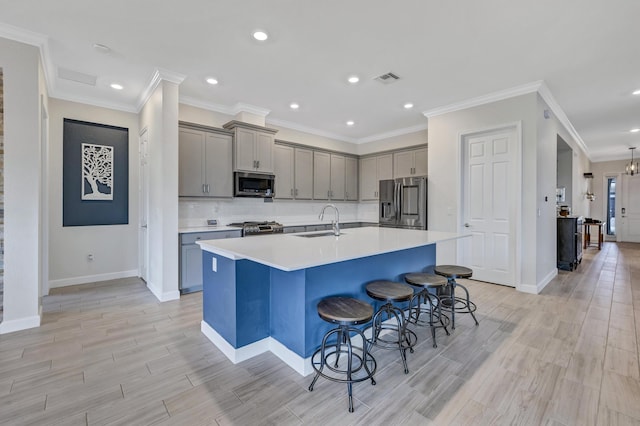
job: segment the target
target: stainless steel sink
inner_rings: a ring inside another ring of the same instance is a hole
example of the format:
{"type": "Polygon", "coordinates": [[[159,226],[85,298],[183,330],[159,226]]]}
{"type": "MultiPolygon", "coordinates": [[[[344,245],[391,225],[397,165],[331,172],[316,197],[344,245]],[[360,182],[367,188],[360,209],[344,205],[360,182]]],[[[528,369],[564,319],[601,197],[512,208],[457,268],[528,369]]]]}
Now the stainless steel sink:
{"type": "MultiPolygon", "coordinates": [[[[323,232],[319,232],[307,234],[294,234],[294,236],[296,236],[306,238],[324,237],[329,236],[335,236],[333,232],[334,231],[321,231],[323,232]]],[[[343,233],[338,234],[343,236],[343,233]]]]}

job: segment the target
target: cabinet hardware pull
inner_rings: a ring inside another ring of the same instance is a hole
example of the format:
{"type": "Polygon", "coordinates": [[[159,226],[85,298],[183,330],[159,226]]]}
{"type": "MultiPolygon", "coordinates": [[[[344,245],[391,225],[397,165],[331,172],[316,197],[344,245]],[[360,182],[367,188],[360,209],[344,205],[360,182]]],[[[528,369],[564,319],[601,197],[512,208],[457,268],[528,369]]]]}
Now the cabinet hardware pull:
{"type": "Polygon", "coordinates": [[[260,166],[260,161],[258,160],[256,161],[257,165],[256,168],[259,168],[260,166]]]}
{"type": "Polygon", "coordinates": [[[206,185],[204,184],[202,184],[202,192],[205,193],[206,193],[206,185]]]}
{"type": "Polygon", "coordinates": [[[298,190],[296,187],[295,192],[295,196],[299,195],[298,194],[298,190]]]}

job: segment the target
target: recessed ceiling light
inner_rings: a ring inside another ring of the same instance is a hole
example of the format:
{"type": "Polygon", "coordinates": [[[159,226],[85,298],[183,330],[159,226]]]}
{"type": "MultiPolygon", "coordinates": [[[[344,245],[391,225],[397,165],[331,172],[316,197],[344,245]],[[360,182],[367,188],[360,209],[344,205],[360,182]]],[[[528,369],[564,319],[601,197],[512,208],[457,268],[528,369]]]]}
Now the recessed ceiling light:
{"type": "Polygon", "coordinates": [[[111,48],[110,48],[107,46],[99,43],[95,43],[94,42],[93,47],[97,52],[104,54],[107,54],[111,52],[111,48]]]}
{"type": "Polygon", "coordinates": [[[218,84],[218,80],[212,77],[210,77],[206,79],[206,82],[211,85],[214,85],[218,84]]]}
{"type": "Polygon", "coordinates": [[[632,129],[629,131],[633,133],[640,132],[640,128],[633,128],[635,129],[632,129]]]}
{"type": "Polygon", "coordinates": [[[298,109],[299,108],[299,104],[294,102],[290,104],[290,108],[296,110],[294,109],[298,109]]]}
{"type": "Polygon", "coordinates": [[[253,34],[254,39],[258,40],[259,41],[264,41],[268,39],[268,35],[266,32],[259,30],[257,32],[256,30],[253,34]]]}
{"type": "Polygon", "coordinates": [[[356,123],[354,121],[350,120],[346,122],[347,126],[352,126],[356,123]]]}
{"type": "Polygon", "coordinates": [[[633,92],[631,93],[634,95],[640,95],[640,89],[639,89],[637,90],[636,90],[633,92]]]}
{"type": "Polygon", "coordinates": [[[413,108],[414,104],[409,102],[410,103],[405,103],[404,106],[405,109],[409,109],[413,108]]]}
{"type": "Polygon", "coordinates": [[[359,77],[355,75],[351,75],[353,76],[348,77],[348,82],[352,84],[358,83],[359,81],[359,77]]]}
{"type": "Polygon", "coordinates": [[[113,83],[109,86],[112,88],[116,90],[122,90],[123,88],[124,87],[120,84],[116,83],[113,83]]]}

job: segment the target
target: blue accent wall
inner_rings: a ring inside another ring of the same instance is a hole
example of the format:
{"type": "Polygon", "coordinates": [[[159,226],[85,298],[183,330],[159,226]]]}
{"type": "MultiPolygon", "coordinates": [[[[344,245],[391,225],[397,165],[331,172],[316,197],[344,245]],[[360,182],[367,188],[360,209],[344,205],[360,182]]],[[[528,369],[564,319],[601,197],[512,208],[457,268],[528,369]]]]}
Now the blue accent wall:
{"type": "Polygon", "coordinates": [[[373,304],[375,309],[380,305],[366,294],[365,287],[367,283],[376,280],[402,281],[405,273],[423,271],[431,268],[435,263],[436,246],[432,245],[289,272],[279,270],[247,260],[234,261],[203,251],[204,287],[203,302],[204,320],[234,347],[238,348],[270,336],[274,338],[301,357],[310,357],[321,343],[323,334],[335,326],[322,320],[317,313],[317,303],[326,297],[339,295],[358,298],[373,304]],[[211,259],[217,257],[217,272],[211,272],[211,259]]]}

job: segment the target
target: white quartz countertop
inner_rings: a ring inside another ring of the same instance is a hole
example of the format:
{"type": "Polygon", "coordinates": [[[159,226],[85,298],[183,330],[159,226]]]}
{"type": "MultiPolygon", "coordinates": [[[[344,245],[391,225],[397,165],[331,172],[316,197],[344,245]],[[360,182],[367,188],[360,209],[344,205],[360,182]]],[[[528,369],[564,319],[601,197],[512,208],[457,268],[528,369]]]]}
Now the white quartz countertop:
{"type": "MultiPolygon", "coordinates": [[[[195,226],[181,227],[177,230],[180,234],[189,233],[210,232],[214,232],[234,230],[241,230],[241,227],[233,227],[224,225],[209,226],[204,225],[200,226],[195,226]]],[[[279,221],[284,227],[293,226],[318,225],[331,225],[331,220],[319,221],[321,220],[286,220],[284,221],[279,221]]],[[[340,222],[342,224],[359,222],[377,224],[375,221],[370,221],[354,219],[355,220],[344,220],[340,222]]],[[[334,216],[330,215],[328,216],[332,217],[334,216]]]]}
{"type": "Polygon", "coordinates": [[[381,254],[418,247],[469,236],[471,234],[372,227],[345,229],[339,237],[331,235],[309,238],[300,235],[319,233],[315,232],[292,234],[276,234],[232,239],[197,241],[202,249],[233,260],[246,259],[285,271],[291,271],[381,254]]]}

